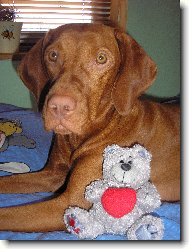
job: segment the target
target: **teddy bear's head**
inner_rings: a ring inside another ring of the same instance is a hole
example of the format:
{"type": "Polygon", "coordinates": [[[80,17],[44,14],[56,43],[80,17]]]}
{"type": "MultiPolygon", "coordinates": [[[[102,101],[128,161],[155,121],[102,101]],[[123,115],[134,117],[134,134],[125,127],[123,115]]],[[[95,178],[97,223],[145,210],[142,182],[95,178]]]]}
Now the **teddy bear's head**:
{"type": "Polygon", "coordinates": [[[150,168],[151,154],[141,145],[137,144],[130,148],[124,148],[114,144],[106,147],[104,151],[103,174],[104,179],[108,180],[108,181],[121,187],[130,187],[136,189],[142,185],[149,180],[150,176],[150,168]]]}

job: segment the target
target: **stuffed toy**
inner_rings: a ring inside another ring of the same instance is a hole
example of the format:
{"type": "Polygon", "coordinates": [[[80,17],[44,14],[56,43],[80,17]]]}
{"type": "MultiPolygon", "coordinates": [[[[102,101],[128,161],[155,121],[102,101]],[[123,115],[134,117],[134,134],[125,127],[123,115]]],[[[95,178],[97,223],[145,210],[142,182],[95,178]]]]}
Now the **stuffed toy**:
{"type": "Polygon", "coordinates": [[[89,202],[93,203],[92,207],[88,211],[78,207],[69,207],[64,214],[64,220],[68,231],[82,239],[93,239],[105,233],[114,234],[127,235],[128,240],[160,240],[163,236],[164,227],[161,219],[153,214],[149,214],[161,205],[160,197],[154,185],[149,181],[150,177],[150,170],[151,154],[142,146],[137,144],[130,148],[123,148],[116,145],[107,146],[104,151],[103,172],[103,179],[97,180],[86,187],[85,197],[89,202]]]}

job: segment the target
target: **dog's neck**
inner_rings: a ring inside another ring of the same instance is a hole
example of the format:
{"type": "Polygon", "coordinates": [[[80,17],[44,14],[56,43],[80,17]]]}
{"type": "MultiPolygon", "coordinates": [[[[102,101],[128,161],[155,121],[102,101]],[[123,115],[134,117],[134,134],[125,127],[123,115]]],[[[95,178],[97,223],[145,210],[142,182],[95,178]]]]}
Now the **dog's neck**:
{"type": "Polygon", "coordinates": [[[89,138],[94,138],[106,130],[106,126],[107,128],[111,123],[113,119],[114,121],[114,116],[117,116],[117,112],[113,106],[110,107],[110,108],[103,112],[103,114],[100,119],[99,117],[94,120],[95,121],[90,122],[90,123],[84,134],[79,135],[71,133],[69,136],[70,143],[71,143],[73,148],[78,149],[76,148],[81,147],[81,145],[87,142],[89,138]],[[103,119],[102,117],[103,115],[103,119]]]}
{"type": "Polygon", "coordinates": [[[131,121],[137,122],[137,118],[139,110],[138,105],[136,105],[127,116],[123,116],[119,114],[115,108],[111,108],[111,113],[110,111],[101,124],[100,121],[96,127],[94,123],[93,129],[92,129],[87,133],[82,136],[74,135],[76,134],[69,135],[69,140],[72,145],[73,150],[72,154],[71,159],[72,162],[81,155],[89,152],[89,149],[91,152],[103,147],[105,148],[107,145],[111,145],[113,143],[120,143],[117,139],[116,133],[121,131],[122,130],[119,131],[119,127],[123,127],[123,123],[125,124],[125,128],[126,132],[128,135],[132,132],[133,126],[134,125],[131,121]],[[116,141],[112,142],[112,136],[115,132],[115,140],[116,141]],[[110,141],[109,142],[108,137],[110,137],[110,141]]]}

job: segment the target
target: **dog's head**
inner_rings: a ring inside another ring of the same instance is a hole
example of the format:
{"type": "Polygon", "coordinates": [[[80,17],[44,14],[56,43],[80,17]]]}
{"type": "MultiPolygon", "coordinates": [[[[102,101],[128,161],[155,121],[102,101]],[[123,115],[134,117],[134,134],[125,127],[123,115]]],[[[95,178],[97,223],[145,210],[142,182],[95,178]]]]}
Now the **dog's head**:
{"type": "Polygon", "coordinates": [[[22,61],[19,67],[19,73],[22,80],[35,96],[42,111],[46,130],[53,130],[57,133],[64,134],[74,133],[83,135],[86,131],[107,120],[108,115],[116,109],[121,115],[127,115],[132,109],[139,95],[145,91],[152,83],[155,78],[156,72],[156,66],[142,48],[128,35],[115,28],[109,27],[104,25],[86,24],[69,24],[50,31],[29,51],[22,61]]]}

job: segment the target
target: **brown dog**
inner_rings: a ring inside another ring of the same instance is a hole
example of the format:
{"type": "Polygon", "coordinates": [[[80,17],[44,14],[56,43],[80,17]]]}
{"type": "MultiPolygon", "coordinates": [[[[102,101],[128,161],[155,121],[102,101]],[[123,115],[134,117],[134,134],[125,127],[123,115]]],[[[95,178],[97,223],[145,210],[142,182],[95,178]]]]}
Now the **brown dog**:
{"type": "Polygon", "coordinates": [[[179,109],[176,105],[162,104],[139,100],[138,98],[154,81],[156,74],[156,66],[141,47],[129,36],[117,29],[101,25],[86,24],[82,25],[75,24],[62,26],[47,33],[47,35],[34,46],[21,62],[19,69],[20,75],[26,85],[35,95],[42,110],[45,128],[56,133],[54,144],[46,167],[41,172],[1,177],[0,182],[0,191],[4,193],[10,192],[27,193],[45,191],[55,191],[63,185],[66,179],[67,184],[64,192],[54,199],[35,204],[1,209],[0,216],[0,229],[16,231],[49,231],[66,229],[63,220],[64,210],[70,206],[79,206],[83,208],[89,208],[91,204],[84,199],[84,189],[92,181],[101,177],[102,171],[102,152],[106,146],[116,143],[121,146],[131,146],[136,143],[143,145],[153,154],[151,180],[160,192],[162,200],[173,201],[179,200],[180,188],[180,160],[179,109]]]}

